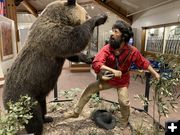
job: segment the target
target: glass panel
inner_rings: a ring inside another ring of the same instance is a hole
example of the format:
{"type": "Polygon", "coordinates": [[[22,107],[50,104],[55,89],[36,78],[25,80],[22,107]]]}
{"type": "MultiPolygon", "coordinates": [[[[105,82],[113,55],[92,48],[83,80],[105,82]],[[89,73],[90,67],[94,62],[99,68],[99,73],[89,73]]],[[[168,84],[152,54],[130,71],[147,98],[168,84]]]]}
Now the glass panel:
{"type": "Polygon", "coordinates": [[[160,27],[162,28],[157,28],[147,29],[146,32],[145,49],[145,51],[154,52],[163,52],[163,39],[164,27],[160,27]]]}
{"type": "Polygon", "coordinates": [[[170,26],[165,28],[165,44],[164,53],[169,54],[179,55],[180,53],[180,25],[175,25],[177,26],[170,26]]]}

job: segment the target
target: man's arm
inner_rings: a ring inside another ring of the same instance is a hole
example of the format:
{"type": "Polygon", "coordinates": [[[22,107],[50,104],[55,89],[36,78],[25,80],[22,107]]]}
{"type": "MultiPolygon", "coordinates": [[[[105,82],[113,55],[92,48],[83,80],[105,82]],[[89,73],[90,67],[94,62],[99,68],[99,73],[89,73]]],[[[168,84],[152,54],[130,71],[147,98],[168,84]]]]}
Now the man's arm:
{"type": "Polygon", "coordinates": [[[138,67],[143,69],[146,70],[148,70],[158,81],[160,79],[160,75],[156,72],[150,64],[150,62],[145,58],[144,58],[137,48],[134,48],[135,53],[133,57],[134,58],[133,62],[135,62],[135,63],[138,67]]]}
{"type": "Polygon", "coordinates": [[[102,65],[100,69],[103,70],[107,70],[113,73],[115,77],[121,77],[122,73],[120,70],[116,70],[107,66],[103,65],[102,65]]]}
{"type": "Polygon", "coordinates": [[[160,79],[160,75],[155,71],[151,65],[149,65],[147,69],[149,71],[150,71],[153,76],[158,80],[160,79]]]}

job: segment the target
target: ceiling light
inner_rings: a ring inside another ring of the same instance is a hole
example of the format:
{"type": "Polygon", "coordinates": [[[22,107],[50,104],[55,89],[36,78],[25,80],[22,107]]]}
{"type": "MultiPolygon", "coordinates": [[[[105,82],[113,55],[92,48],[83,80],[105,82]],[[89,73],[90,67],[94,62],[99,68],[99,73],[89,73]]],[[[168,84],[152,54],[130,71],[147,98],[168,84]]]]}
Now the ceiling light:
{"type": "Polygon", "coordinates": [[[100,0],[104,3],[106,3],[106,0],[100,0]]]}

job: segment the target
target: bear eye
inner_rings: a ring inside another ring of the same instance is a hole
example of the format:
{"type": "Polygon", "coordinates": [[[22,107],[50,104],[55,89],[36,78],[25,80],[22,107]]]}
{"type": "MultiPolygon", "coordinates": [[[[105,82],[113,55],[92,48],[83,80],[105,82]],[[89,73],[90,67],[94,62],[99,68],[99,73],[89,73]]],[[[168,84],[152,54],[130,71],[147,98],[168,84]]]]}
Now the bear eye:
{"type": "Polygon", "coordinates": [[[75,22],[74,23],[75,27],[76,26],[81,24],[81,20],[79,19],[75,22]]]}

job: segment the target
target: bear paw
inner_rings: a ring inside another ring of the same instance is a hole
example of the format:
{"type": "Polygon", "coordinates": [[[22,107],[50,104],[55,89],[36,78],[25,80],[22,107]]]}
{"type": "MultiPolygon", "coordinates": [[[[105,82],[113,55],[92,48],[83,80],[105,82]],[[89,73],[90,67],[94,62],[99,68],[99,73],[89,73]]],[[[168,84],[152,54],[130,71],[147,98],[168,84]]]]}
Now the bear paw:
{"type": "Polygon", "coordinates": [[[53,118],[49,116],[45,116],[44,120],[43,118],[43,123],[48,123],[53,122],[53,118]]]}
{"type": "Polygon", "coordinates": [[[96,17],[96,21],[95,26],[98,26],[105,23],[107,19],[107,15],[104,13],[102,14],[101,14],[97,16],[96,17]]]}

